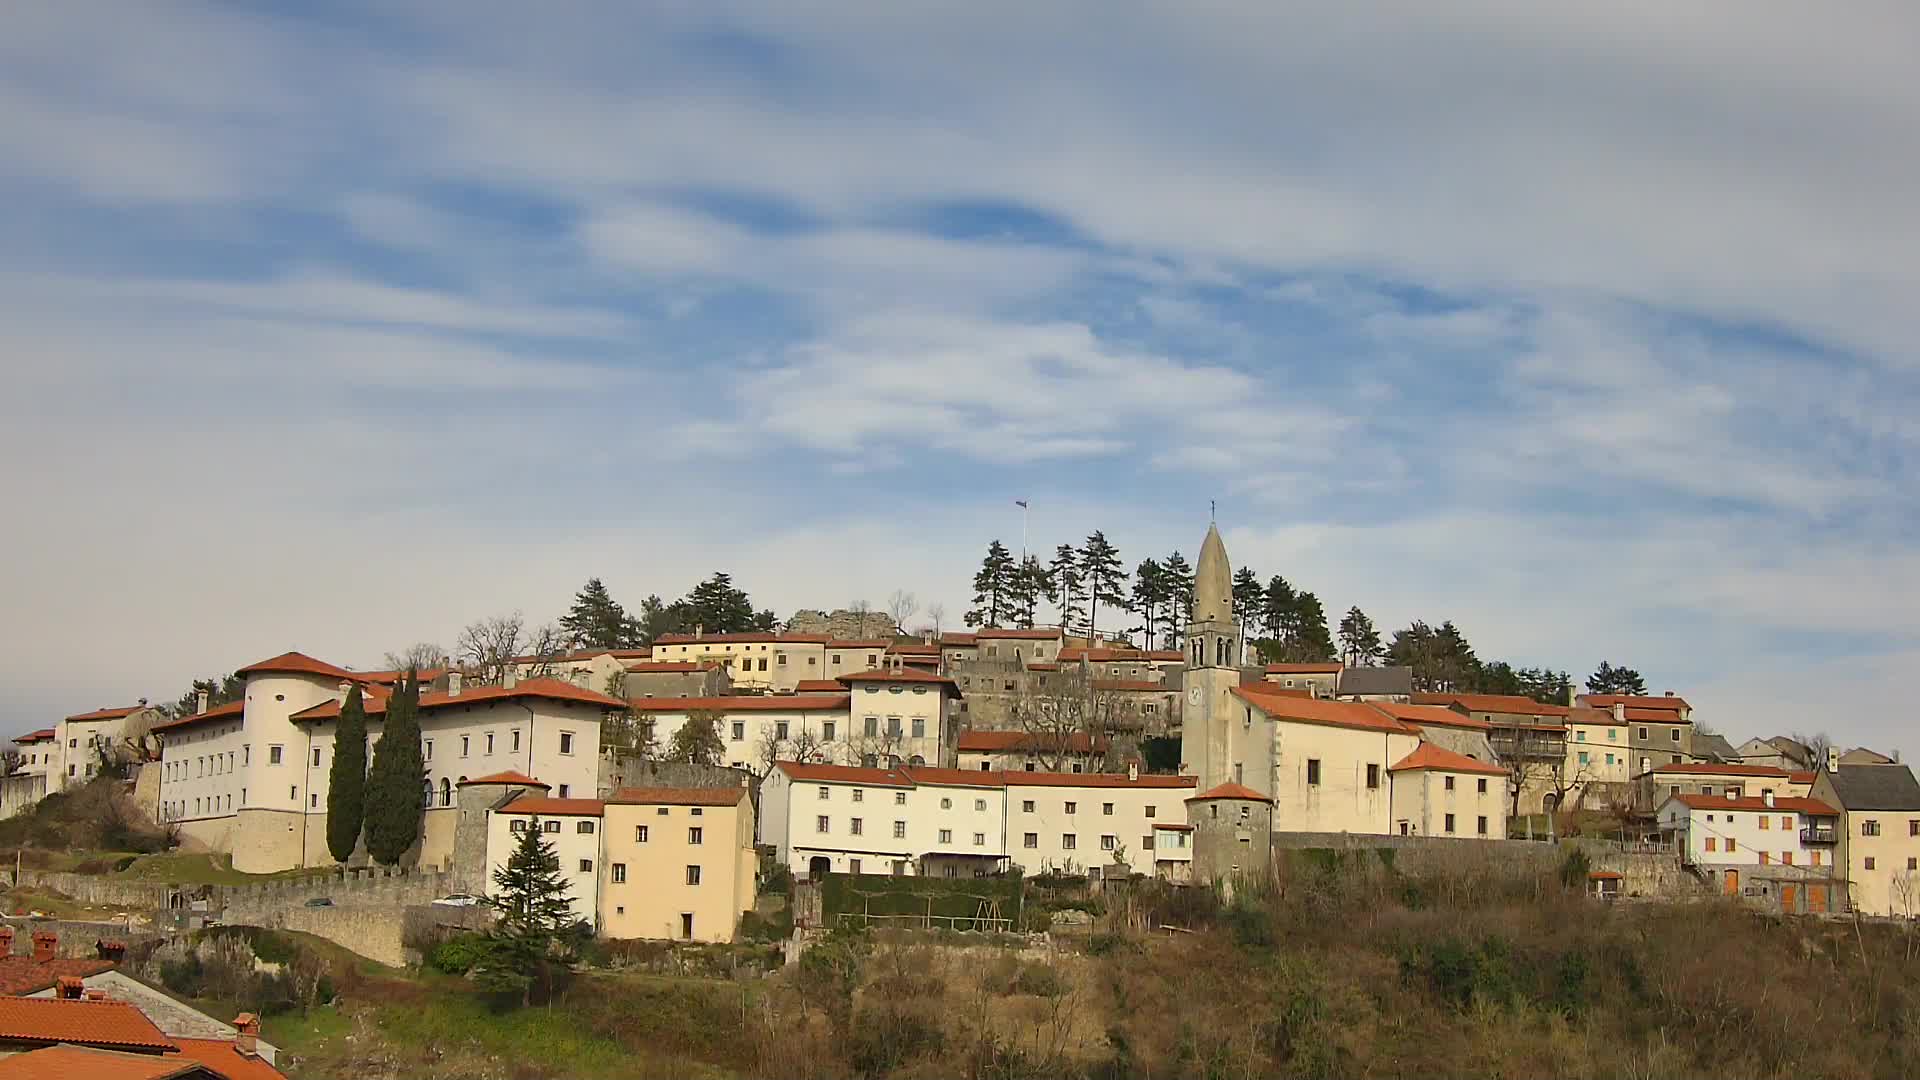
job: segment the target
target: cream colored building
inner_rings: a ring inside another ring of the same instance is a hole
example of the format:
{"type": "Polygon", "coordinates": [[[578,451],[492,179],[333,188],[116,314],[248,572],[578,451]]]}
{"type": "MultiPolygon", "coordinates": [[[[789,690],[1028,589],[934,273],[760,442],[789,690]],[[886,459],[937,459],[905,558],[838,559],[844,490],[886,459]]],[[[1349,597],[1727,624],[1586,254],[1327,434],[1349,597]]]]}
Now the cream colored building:
{"type": "Polygon", "coordinates": [[[828,636],[766,632],[699,635],[677,634],[662,635],[652,646],[650,659],[657,661],[723,662],[730,670],[733,687],[742,692],[792,692],[800,680],[825,678],[879,666],[886,642],[835,643],[828,636]]]}
{"type": "Polygon", "coordinates": [[[1342,663],[1278,663],[1266,665],[1263,672],[1263,680],[1283,689],[1305,689],[1318,698],[1331,698],[1336,696],[1338,681],[1343,668],[1342,663]]]}
{"type": "Polygon", "coordinates": [[[1811,798],[1839,809],[1841,825],[1835,831],[1835,865],[1842,868],[1854,910],[1866,915],[1920,918],[1920,787],[1909,768],[1901,764],[1844,765],[1834,761],[1816,775],[1811,798]]]}
{"type": "Polygon", "coordinates": [[[1488,762],[1473,759],[1426,741],[1390,767],[1393,828],[1398,834],[1502,840],[1506,838],[1506,770],[1488,762]]]}
{"type": "Polygon", "coordinates": [[[734,939],[742,913],[753,908],[756,891],[755,821],[752,802],[745,789],[691,789],[637,788],[620,790],[605,804],[600,912],[603,937],[727,942],[734,939]]]}
{"type": "Polygon", "coordinates": [[[1581,783],[1623,784],[1632,778],[1630,737],[1624,720],[1616,717],[1610,710],[1576,708],[1569,710],[1566,722],[1567,736],[1565,775],[1581,783]]]}
{"type": "Polygon", "coordinates": [[[1396,831],[1389,767],[1413,753],[1421,741],[1417,730],[1366,704],[1262,694],[1258,685],[1234,690],[1242,711],[1242,727],[1262,734],[1262,744],[1249,750],[1251,781],[1233,780],[1274,799],[1274,829],[1285,832],[1341,832],[1386,834],[1396,831]]]}
{"type": "Polygon", "coordinates": [[[52,727],[28,733],[13,740],[20,759],[19,771],[0,779],[0,817],[11,816],[34,805],[48,793],[50,780],[57,772],[54,764],[56,732],[52,727]]]}
{"type": "Polygon", "coordinates": [[[695,714],[716,715],[724,748],[720,764],[762,773],[774,758],[793,755],[795,740],[807,741],[838,763],[857,759],[848,722],[849,693],[840,685],[841,693],[813,693],[786,695],[746,695],[692,698],[664,697],[632,700],[628,707],[637,716],[653,721],[656,743],[663,749],[695,714]]]}
{"type": "Polygon", "coordinates": [[[600,897],[604,804],[596,799],[569,799],[523,795],[508,805],[493,812],[488,821],[486,892],[494,894],[496,876],[508,863],[526,831],[535,830],[555,849],[573,915],[601,932],[600,897]]]}

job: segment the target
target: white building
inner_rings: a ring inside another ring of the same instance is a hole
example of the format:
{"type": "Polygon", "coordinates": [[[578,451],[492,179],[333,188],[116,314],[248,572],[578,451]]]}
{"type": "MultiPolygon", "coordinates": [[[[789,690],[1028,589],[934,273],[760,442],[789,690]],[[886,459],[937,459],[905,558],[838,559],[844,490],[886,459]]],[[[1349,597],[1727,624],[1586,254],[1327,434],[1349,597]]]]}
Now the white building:
{"type": "Polygon", "coordinates": [[[960,876],[997,871],[1013,863],[1029,874],[1053,870],[1077,872],[1122,861],[1141,872],[1151,872],[1158,846],[1153,836],[1156,824],[1186,826],[1184,798],[1195,789],[1192,777],[1008,772],[904,767],[885,769],[779,762],[762,787],[762,841],[776,846],[779,860],[798,874],[841,873],[960,876]]]}
{"type": "Polygon", "coordinates": [[[1731,893],[1737,890],[1739,866],[1790,866],[1831,869],[1839,810],[1815,799],[1776,795],[1767,792],[1757,795],[1683,793],[1667,797],[1657,813],[1660,830],[1674,835],[1684,862],[1695,866],[1734,871],[1726,890],[1731,893]]]}
{"type": "Polygon", "coordinates": [[[495,874],[507,864],[524,832],[536,827],[555,848],[574,917],[600,929],[600,891],[604,803],[598,799],[558,798],[523,795],[507,806],[493,812],[488,820],[486,893],[494,893],[495,874]]]}
{"type": "Polygon", "coordinates": [[[766,767],[769,748],[791,750],[796,738],[812,742],[836,761],[853,760],[847,723],[850,694],[844,692],[827,694],[751,695],[708,697],[664,697],[633,699],[627,706],[637,717],[653,722],[656,744],[663,749],[695,713],[716,715],[724,748],[721,762],[734,768],[760,770],[766,767]]]}
{"type": "Polygon", "coordinates": [[[1506,836],[1507,810],[1506,770],[1488,762],[1473,759],[1430,742],[1422,742],[1414,751],[1390,767],[1394,827],[1397,834],[1505,840],[1506,836]]]}

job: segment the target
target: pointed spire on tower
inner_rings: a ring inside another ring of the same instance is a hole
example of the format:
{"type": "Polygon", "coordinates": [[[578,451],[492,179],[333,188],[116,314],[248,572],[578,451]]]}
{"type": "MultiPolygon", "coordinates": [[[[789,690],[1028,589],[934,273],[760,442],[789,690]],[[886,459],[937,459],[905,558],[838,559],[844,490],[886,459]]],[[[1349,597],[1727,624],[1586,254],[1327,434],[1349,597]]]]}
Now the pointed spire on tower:
{"type": "Polygon", "coordinates": [[[1195,575],[1194,605],[1191,617],[1194,623],[1211,622],[1233,623],[1231,571],[1224,545],[1216,525],[1210,525],[1199,554],[1195,575]]]}

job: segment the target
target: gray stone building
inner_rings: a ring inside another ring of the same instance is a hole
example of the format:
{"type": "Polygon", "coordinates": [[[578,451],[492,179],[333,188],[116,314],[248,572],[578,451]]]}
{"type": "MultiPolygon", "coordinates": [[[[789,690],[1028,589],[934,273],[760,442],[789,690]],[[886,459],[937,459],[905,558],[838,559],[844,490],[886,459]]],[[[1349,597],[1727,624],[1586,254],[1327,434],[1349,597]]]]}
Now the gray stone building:
{"type": "Polygon", "coordinates": [[[1220,883],[1230,889],[1237,883],[1263,881],[1270,873],[1273,824],[1273,800],[1244,786],[1231,782],[1218,785],[1186,800],[1188,823],[1191,827],[1192,859],[1191,879],[1198,884],[1220,883]]]}

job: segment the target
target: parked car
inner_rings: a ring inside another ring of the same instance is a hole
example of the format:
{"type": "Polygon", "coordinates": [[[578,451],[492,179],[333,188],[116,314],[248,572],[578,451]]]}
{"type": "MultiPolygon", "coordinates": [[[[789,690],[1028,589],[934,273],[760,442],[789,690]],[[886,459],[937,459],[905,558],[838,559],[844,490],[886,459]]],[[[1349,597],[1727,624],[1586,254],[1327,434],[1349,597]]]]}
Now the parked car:
{"type": "Polygon", "coordinates": [[[335,906],[333,901],[328,897],[316,897],[307,899],[305,906],[309,908],[323,908],[335,906]]]}
{"type": "Polygon", "coordinates": [[[483,902],[481,897],[470,894],[456,893],[431,901],[432,906],[455,907],[460,908],[478,906],[483,902]]]}

